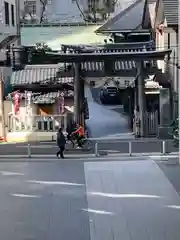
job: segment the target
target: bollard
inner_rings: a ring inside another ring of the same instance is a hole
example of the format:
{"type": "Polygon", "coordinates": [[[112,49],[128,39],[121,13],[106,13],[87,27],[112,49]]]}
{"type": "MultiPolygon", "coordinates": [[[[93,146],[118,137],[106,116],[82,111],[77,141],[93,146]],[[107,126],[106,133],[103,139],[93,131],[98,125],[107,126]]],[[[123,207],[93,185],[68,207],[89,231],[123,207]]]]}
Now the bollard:
{"type": "Polygon", "coordinates": [[[132,142],[130,140],[129,145],[129,155],[132,156],[132,142]]]}
{"type": "Polygon", "coordinates": [[[164,140],[162,143],[162,154],[165,155],[166,153],[166,142],[164,140]]]}
{"type": "Polygon", "coordinates": [[[95,145],[95,156],[98,157],[99,156],[98,149],[98,142],[96,142],[95,145]]]}
{"type": "Polygon", "coordinates": [[[28,146],[28,158],[31,158],[31,147],[29,143],[28,146]]]}

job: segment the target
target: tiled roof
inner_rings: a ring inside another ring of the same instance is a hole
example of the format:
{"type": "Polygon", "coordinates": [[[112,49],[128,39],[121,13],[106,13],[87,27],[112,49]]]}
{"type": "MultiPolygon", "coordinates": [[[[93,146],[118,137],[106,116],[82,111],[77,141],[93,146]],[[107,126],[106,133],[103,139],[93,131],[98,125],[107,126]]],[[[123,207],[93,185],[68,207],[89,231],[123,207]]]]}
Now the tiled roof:
{"type": "Polygon", "coordinates": [[[44,68],[49,69],[57,69],[57,72],[62,69],[64,69],[64,63],[59,63],[57,64],[49,64],[43,65],[45,64],[39,65],[26,65],[24,69],[26,70],[39,69],[46,69],[44,68]]]}
{"type": "Polygon", "coordinates": [[[164,8],[164,12],[167,22],[168,25],[178,25],[178,0],[163,0],[164,8]]]}
{"type": "MultiPolygon", "coordinates": [[[[81,69],[85,71],[104,71],[104,63],[102,62],[85,62],[81,64],[81,69]]],[[[135,61],[131,61],[132,60],[128,61],[115,61],[115,69],[116,71],[125,70],[131,70],[132,68],[136,68],[135,61]]]]}
{"type": "MultiPolygon", "coordinates": [[[[133,51],[139,52],[145,50],[143,49],[152,50],[153,46],[153,42],[152,41],[148,41],[150,42],[139,43],[137,47],[135,47],[135,43],[134,42],[134,47],[132,48],[130,43],[128,44],[123,44],[128,46],[125,48],[117,49],[109,48],[104,49],[95,51],[101,53],[101,52],[105,53],[112,52],[135,52],[133,51]]],[[[115,71],[126,70],[130,70],[134,68],[136,68],[136,62],[132,60],[118,60],[120,61],[115,61],[115,71]]],[[[81,64],[81,69],[87,71],[103,71],[104,69],[104,62],[85,62],[81,64]]],[[[114,44],[115,47],[117,45],[115,44],[114,44]]],[[[113,47],[113,43],[112,46],[113,47]]]]}
{"type": "Polygon", "coordinates": [[[71,77],[58,77],[59,68],[33,68],[31,69],[27,69],[13,72],[11,78],[11,84],[14,85],[22,85],[40,83],[46,83],[55,81],[57,83],[73,83],[73,78],[71,77]]]}
{"type": "Polygon", "coordinates": [[[116,32],[124,31],[128,31],[137,29],[142,24],[142,20],[144,12],[145,0],[138,0],[132,4],[124,10],[119,12],[115,16],[110,19],[103,25],[99,28],[98,28],[96,32],[110,31],[118,31],[116,32]]]}

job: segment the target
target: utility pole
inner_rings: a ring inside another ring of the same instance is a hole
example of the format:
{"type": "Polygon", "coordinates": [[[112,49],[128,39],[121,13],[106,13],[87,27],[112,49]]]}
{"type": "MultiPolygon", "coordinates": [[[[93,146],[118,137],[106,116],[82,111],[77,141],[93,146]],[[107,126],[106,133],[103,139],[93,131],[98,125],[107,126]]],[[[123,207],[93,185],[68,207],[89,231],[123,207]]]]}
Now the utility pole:
{"type": "MultiPolygon", "coordinates": [[[[178,0],[178,66],[180,66],[180,0],[178,0]]],[[[178,118],[179,124],[178,123],[179,127],[178,129],[180,129],[180,96],[179,92],[180,82],[180,68],[178,68],[178,79],[177,84],[178,100],[178,116],[179,114],[178,118]]],[[[179,165],[180,163],[180,155],[179,157],[179,165]]]]}
{"type": "Polygon", "coordinates": [[[2,136],[3,137],[6,139],[5,123],[4,110],[4,88],[3,75],[1,71],[0,73],[0,133],[2,136]]]}
{"type": "Polygon", "coordinates": [[[140,126],[140,137],[144,137],[145,135],[145,118],[144,120],[145,114],[145,89],[144,82],[143,65],[143,61],[139,61],[138,63],[137,61],[137,69],[138,73],[137,71],[138,77],[137,76],[138,86],[138,102],[139,110],[140,126]]]}
{"type": "Polygon", "coordinates": [[[16,14],[16,30],[18,38],[17,41],[18,45],[21,46],[21,31],[20,16],[20,0],[15,0],[15,4],[16,14]]]}
{"type": "Polygon", "coordinates": [[[80,116],[80,98],[81,100],[80,95],[80,65],[79,63],[75,63],[74,66],[74,118],[75,122],[79,124],[80,116]]]}

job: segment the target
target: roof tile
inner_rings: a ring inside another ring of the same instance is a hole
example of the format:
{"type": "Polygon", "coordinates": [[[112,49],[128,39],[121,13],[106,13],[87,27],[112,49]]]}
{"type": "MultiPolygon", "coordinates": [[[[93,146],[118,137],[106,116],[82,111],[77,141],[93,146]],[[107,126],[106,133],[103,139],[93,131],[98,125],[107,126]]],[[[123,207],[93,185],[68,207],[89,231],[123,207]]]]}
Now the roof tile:
{"type": "Polygon", "coordinates": [[[22,85],[40,83],[46,83],[56,81],[56,83],[73,83],[73,78],[71,77],[58,77],[59,68],[33,68],[31,69],[27,69],[13,72],[11,78],[11,84],[14,85],[22,85]]]}
{"type": "Polygon", "coordinates": [[[164,8],[164,12],[167,22],[168,25],[177,25],[178,23],[178,0],[163,0],[164,8]]]}

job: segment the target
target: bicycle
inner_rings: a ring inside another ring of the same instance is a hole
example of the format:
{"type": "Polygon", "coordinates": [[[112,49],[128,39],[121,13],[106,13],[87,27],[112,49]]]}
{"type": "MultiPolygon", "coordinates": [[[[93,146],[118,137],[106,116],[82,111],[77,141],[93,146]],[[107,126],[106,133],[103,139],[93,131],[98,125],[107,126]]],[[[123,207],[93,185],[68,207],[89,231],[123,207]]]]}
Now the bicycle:
{"type": "MultiPolygon", "coordinates": [[[[88,149],[88,151],[92,149],[93,145],[93,142],[89,139],[85,137],[81,139],[80,140],[82,146],[82,150],[83,150],[87,151],[88,149]]],[[[71,143],[73,148],[76,148],[74,147],[79,145],[78,144],[77,136],[71,136],[71,138],[70,143],[71,143]]]]}

